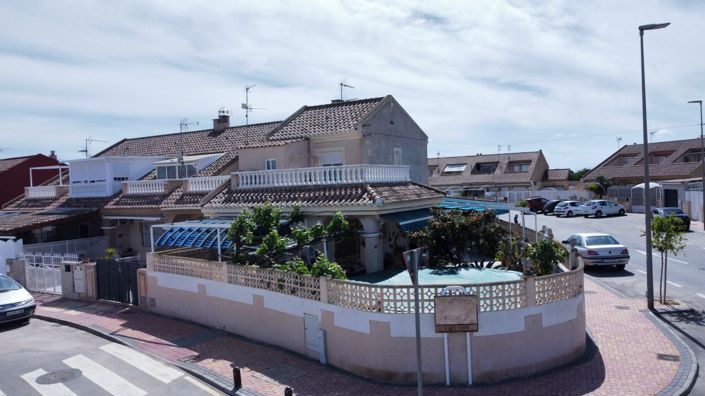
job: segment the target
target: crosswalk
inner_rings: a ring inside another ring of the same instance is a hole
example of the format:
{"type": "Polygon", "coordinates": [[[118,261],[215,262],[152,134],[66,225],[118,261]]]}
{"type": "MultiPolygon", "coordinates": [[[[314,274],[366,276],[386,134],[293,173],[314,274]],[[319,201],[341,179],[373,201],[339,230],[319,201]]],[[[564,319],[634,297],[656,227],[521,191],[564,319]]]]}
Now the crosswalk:
{"type": "MultiPolygon", "coordinates": [[[[153,394],[172,394],[172,387],[184,391],[186,387],[192,390],[180,394],[209,395],[220,394],[178,370],[130,348],[117,344],[111,343],[102,346],[92,354],[79,354],[47,364],[20,375],[14,387],[0,390],[0,396],[16,395],[20,388],[22,395],[59,396],[103,395],[122,396],[145,396],[153,394]],[[72,378],[55,380],[64,372],[81,373],[72,378]],[[133,379],[141,378],[138,382],[133,379]]],[[[1,388],[8,384],[0,384],[1,388]]]]}

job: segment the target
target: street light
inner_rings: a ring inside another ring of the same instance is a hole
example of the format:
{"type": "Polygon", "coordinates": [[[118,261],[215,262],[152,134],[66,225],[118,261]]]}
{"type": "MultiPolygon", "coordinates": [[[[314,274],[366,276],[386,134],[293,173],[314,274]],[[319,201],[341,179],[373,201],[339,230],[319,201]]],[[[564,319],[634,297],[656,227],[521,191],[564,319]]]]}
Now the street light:
{"type": "MultiPolygon", "coordinates": [[[[702,100],[694,100],[687,103],[695,103],[699,104],[700,108],[700,115],[701,147],[700,158],[701,156],[702,179],[703,200],[702,205],[705,209],[705,144],[703,138],[703,125],[702,100]]],[[[702,218],[703,214],[702,209],[700,214],[701,218],[701,221],[703,221],[703,226],[705,230],[705,218],[702,218]]]]}
{"type": "Polygon", "coordinates": [[[643,126],[643,152],[644,174],[644,199],[645,221],[646,255],[647,283],[647,305],[650,310],[654,309],[653,271],[652,252],[651,220],[650,189],[648,150],[647,115],[646,110],[645,76],[644,69],[644,49],[643,38],[645,30],[653,30],[665,28],[671,23],[662,23],[660,24],[652,24],[639,26],[641,57],[642,106],[643,126]]]}

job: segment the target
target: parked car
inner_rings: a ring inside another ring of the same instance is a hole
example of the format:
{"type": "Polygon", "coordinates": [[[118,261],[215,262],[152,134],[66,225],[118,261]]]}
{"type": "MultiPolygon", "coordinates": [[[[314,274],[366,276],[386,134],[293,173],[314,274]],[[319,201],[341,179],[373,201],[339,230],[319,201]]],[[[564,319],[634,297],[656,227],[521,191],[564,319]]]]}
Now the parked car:
{"type": "Polygon", "coordinates": [[[529,210],[535,213],[542,212],[543,212],[545,204],[548,203],[548,199],[541,197],[531,197],[526,199],[526,201],[528,205],[529,210]]]}
{"type": "Polygon", "coordinates": [[[571,236],[562,243],[569,245],[574,240],[577,251],[586,266],[595,266],[614,265],[618,269],[623,270],[631,257],[627,248],[616,240],[612,235],[601,233],[578,233],[571,236]]]}
{"type": "Polygon", "coordinates": [[[677,217],[682,220],[683,224],[683,231],[690,231],[690,226],[691,220],[689,216],[685,213],[684,213],[682,209],[675,207],[663,207],[661,208],[657,208],[652,210],[652,215],[655,217],[661,217],[672,216],[677,217]]]}
{"type": "Polygon", "coordinates": [[[36,306],[35,302],[31,294],[18,283],[12,279],[5,275],[0,274],[0,323],[20,321],[28,321],[34,313],[36,306]]]}
{"type": "Polygon", "coordinates": [[[624,206],[607,200],[589,200],[584,205],[585,208],[584,213],[585,217],[592,215],[597,218],[604,216],[610,216],[617,215],[622,216],[626,214],[624,206]]]}
{"type": "Polygon", "coordinates": [[[552,200],[550,201],[544,205],[543,211],[544,215],[547,215],[554,212],[555,207],[561,202],[563,202],[560,200],[552,200]]]}
{"type": "Polygon", "coordinates": [[[555,206],[554,211],[555,216],[558,217],[563,216],[572,217],[576,215],[584,215],[584,207],[580,202],[576,201],[563,201],[555,206]]]}

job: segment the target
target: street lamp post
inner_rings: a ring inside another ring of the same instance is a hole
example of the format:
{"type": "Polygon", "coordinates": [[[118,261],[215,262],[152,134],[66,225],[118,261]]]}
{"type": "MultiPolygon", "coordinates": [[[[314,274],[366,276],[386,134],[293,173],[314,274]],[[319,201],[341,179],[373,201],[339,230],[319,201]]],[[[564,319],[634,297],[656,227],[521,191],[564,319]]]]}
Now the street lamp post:
{"type": "Polygon", "coordinates": [[[644,199],[645,221],[646,255],[647,283],[647,304],[649,309],[654,310],[653,270],[652,253],[651,219],[650,190],[649,163],[648,158],[648,139],[647,124],[646,101],[645,84],[644,61],[644,48],[643,41],[644,31],[649,30],[661,29],[667,27],[671,23],[663,23],[661,24],[652,24],[639,26],[641,58],[642,106],[643,128],[643,152],[644,174],[644,199]]]}
{"type": "MultiPolygon", "coordinates": [[[[701,138],[700,136],[701,144],[701,150],[700,154],[702,173],[702,180],[703,200],[702,205],[705,209],[705,145],[703,137],[703,121],[702,104],[702,100],[694,100],[687,103],[695,103],[699,104],[700,110],[700,126],[701,138]]],[[[703,226],[705,230],[705,218],[702,218],[704,215],[702,209],[700,215],[703,222],[703,226]]]]}

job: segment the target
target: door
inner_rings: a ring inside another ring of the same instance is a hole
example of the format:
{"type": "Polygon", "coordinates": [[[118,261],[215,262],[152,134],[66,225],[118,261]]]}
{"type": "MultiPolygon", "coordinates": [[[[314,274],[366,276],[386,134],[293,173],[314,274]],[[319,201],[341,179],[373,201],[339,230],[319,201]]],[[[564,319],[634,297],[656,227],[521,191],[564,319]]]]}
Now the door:
{"type": "Polygon", "coordinates": [[[678,207],[678,191],[673,189],[664,189],[664,206],[667,207],[678,207]]]}
{"type": "Polygon", "coordinates": [[[132,305],[138,305],[137,276],[137,270],[146,266],[137,260],[121,260],[98,260],[96,265],[97,291],[98,299],[114,301],[132,305]]]}
{"type": "Polygon", "coordinates": [[[320,327],[319,319],[316,315],[304,314],[304,328],[306,345],[307,349],[318,354],[319,360],[322,364],[326,364],[325,337],[325,333],[320,327]]]}

